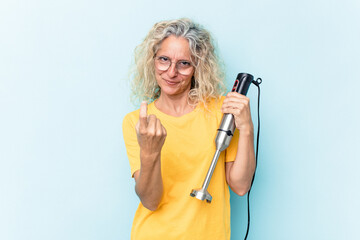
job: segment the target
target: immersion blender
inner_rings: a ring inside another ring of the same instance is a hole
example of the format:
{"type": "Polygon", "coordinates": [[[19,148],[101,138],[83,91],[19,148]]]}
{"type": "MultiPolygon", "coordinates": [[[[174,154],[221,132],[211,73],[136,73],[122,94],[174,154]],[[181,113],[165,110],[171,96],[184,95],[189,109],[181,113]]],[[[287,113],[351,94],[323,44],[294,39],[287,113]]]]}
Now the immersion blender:
{"type": "MultiPolygon", "coordinates": [[[[234,115],[227,113],[223,115],[221,123],[219,129],[217,129],[217,134],[215,140],[216,147],[216,151],[213,158],[210,166],[204,181],[201,189],[193,189],[190,194],[190,196],[195,197],[200,200],[206,200],[210,204],[212,200],[212,197],[207,190],[209,184],[214,170],[219,157],[221,152],[226,149],[229,145],[233,135],[235,128],[234,115]]],[[[232,88],[232,92],[237,92],[243,95],[246,95],[248,91],[250,85],[253,81],[253,77],[251,74],[243,73],[239,73],[232,88]]]]}

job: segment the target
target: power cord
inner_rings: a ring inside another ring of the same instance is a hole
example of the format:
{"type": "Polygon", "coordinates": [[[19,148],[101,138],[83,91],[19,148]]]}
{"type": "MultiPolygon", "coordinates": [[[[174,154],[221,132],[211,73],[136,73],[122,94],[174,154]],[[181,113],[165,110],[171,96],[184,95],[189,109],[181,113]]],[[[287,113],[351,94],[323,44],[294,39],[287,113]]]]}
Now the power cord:
{"type": "Polygon", "coordinates": [[[253,79],[252,83],[257,86],[258,90],[258,106],[257,110],[258,114],[258,126],[257,133],[256,148],[255,165],[255,169],[253,177],[251,183],[250,188],[247,195],[247,203],[248,209],[247,207],[248,213],[248,221],[246,234],[244,240],[246,240],[249,232],[250,224],[250,200],[249,202],[250,193],[255,177],[256,170],[258,161],[258,155],[259,143],[260,125],[260,86],[258,86],[262,83],[262,79],[261,78],[257,78],[255,82],[253,79]]]}

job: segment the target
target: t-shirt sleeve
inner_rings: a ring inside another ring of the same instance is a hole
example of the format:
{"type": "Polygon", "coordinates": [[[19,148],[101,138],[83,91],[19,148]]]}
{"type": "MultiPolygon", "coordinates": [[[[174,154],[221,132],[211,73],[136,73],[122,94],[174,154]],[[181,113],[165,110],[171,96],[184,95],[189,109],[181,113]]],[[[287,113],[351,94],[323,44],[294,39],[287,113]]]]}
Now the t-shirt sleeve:
{"type": "Polygon", "coordinates": [[[126,149],[128,158],[130,165],[131,171],[131,175],[133,178],[133,175],[136,171],[140,169],[140,148],[138,143],[137,138],[135,127],[138,119],[134,113],[129,113],[131,114],[126,115],[123,121],[123,135],[126,149]]]}
{"type": "Polygon", "coordinates": [[[229,146],[225,151],[225,162],[230,162],[235,161],[235,159],[237,152],[238,146],[239,134],[239,130],[236,128],[234,132],[234,134],[232,138],[229,146]]]}

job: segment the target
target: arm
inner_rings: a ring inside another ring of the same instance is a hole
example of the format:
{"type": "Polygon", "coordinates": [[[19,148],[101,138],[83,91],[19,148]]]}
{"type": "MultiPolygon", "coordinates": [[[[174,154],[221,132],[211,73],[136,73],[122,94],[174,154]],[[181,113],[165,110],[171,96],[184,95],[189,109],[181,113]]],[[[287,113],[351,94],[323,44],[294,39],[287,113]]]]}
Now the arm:
{"type": "Polygon", "coordinates": [[[226,172],[226,179],[228,184],[235,193],[241,196],[245,195],[250,188],[252,179],[255,169],[254,137],[253,128],[253,124],[251,118],[249,98],[235,92],[230,92],[227,96],[223,103],[222,110],[225,113],[230,113],[234,115],[236,128],[240,131],[237,152],[234,162],[226,162],[225,170],[226,172]]]}
{"type": "Polygon", "coordinates": [[[145,101],[140,106],[139,121],[136,126],[137,137],[140,148],[140,160],[141,162],[140,169],[133,174],[136,182],[135,190],[143,205],[145,207],[152,211],[156,210],[161,199],[163,191],[163,186],[161,172],[161,150],[166,138],[166,130],[161,124],[160,120],[154,115],[147,115],[147,105],[145,101]]]}

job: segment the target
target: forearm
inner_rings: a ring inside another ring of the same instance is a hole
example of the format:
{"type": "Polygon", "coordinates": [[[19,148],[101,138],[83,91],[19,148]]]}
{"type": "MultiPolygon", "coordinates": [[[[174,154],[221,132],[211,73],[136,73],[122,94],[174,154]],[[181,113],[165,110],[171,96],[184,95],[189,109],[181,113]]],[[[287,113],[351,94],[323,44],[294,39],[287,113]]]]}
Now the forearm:
{"type": "Polygon", "coordinates": [[[136,180],[135,190],[141,201],[144,207],[145,207],[152,211],[156,210],[160,202],[162,196],[163,190],[163,186],[161,172],[161,168],[160,153],[154,156],[143,154],[140,155],[141,161],[141,167],[138,176],[136,180]]]}
{"type": "Polygon", "coordinates": [[[254,139],[253,128],[248,128],[250,129],[240,131],[240,134],[238,144],[238,148],[235,160],[229,169],[228,182],[229,185],[234,192],[241,196],[246,194],[250,188],[252,179],[256,166],[254,148],[254,139]]]}

